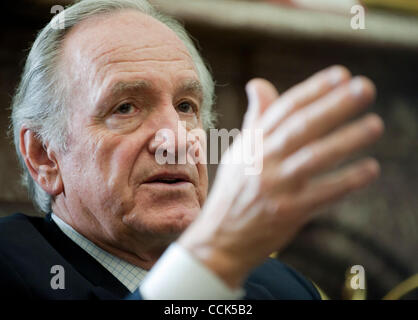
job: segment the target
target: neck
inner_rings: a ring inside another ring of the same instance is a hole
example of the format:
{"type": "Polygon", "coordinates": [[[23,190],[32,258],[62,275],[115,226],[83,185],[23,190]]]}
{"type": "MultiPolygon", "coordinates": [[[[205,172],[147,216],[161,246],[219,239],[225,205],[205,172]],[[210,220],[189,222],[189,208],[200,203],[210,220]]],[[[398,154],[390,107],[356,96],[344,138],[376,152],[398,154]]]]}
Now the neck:
{"type": "Polygon", "coordinates": [[[176,238],[172,235],[164,238],[141,235],[134,230],[124,230],[124,232],[119,232],[117,237],[108,233],[101,223],[95,219],[91,219],[92,215],[84,214],[75,216],[69,212],[75,213],[75,210],[69,210],[65,204],[56,202],[52,204],[53,213],[70,226],[76,231],[105,251],[119,258],[145,270],[151,269],[166,249],[176,238]]]}

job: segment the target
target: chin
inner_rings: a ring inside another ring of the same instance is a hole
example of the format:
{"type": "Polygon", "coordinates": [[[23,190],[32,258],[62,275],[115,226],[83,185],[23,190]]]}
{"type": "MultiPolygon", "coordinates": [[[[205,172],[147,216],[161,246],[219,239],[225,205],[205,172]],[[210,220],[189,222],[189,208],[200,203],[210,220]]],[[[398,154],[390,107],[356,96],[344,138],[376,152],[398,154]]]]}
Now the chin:
{"type": "Polygon", "coordinates": [[[124,223],[129,224],[135,231],[145,235],[156,237],[161,237],[161,239],[170,238],[174,240],[196,219],[200,211],[200,207],[193,207],[178,206],[174,207],[159,208],[158,210],[153,210],[153,208],[147,209],[149,210],[139,209],[124,217],[124,223]]]}

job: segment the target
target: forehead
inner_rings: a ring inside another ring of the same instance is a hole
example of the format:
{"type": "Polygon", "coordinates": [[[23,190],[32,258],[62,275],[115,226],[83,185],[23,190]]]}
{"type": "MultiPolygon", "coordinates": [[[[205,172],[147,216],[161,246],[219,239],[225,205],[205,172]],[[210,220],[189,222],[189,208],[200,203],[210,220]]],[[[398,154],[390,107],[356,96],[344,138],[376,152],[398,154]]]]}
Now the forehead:
{"type": "Polygon", "coordinates": [[[188,77],[192,73],[196,74],[195,66],[187,49],[184,44],[172,30],[162,23],[153,18],[135,10],[123,10],[91,17],[75,26],[65,38],[63,48],[63,67],[67,75],[71,75],[71,80],[79,80],[85,85],[87,80],[92,85],[103,80],[116,72],[121,73],[132,73],[133,69],[137,73],[152,71],[170,73],[170,68],[176,71],[189,72],[188,77]]]}

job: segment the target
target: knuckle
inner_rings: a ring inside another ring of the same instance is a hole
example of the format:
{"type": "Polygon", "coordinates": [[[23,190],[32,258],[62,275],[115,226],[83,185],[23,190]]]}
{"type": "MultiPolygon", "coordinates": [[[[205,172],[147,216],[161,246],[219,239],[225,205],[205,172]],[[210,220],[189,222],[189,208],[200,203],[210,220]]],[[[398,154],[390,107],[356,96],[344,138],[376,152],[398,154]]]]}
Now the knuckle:
{"type": "Polygon", "coordinates": [[[292,214],[295,210],[295,204],[291,196],[287,195],[284,196],[280,197],[280,200],[278,201],[276,206],[278,215],[277,213],[275,216],[278,221],[280,221],[281,220],[283,216],[287,216],[292,214]]]}
{"type": "Polygon", "coordinates": [[[303,135],[307,130],[307,125],[309,117],[309,115],[305,112],[298,112],[287,120],[284,125],[283,135],[285,136],[285,141],[284,146],[285,148],[290,147],[294,144],[294,140],[299,136],[303,135]]]}
{"type": "Polygon", "coordinates": [[[345,139],[346,144],[342,143],[337,143],[341,141],[333,141],[333,143],[321,146],[321,151],[317,150],[316,153],[316,161],[321,162],[322,158],[332,162],[334,160],[338,160],[349,152],[352,151],[353,147],[353,139],[357,137],[354,137],[346,136],[345,139]]]}

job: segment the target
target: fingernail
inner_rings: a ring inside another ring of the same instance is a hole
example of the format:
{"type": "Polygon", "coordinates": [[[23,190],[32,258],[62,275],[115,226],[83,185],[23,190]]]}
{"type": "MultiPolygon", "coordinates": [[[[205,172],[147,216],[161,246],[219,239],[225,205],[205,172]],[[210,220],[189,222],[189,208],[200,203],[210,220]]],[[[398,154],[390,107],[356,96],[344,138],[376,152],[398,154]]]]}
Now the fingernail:
{"type": "Polygon", "coordinates": [[[329,79],[331,84],[335,86],[336,85],[338,84],[344,79],[345,75],[345,74],[342,68],[333,68],[330,72],[329,79]]]}
{"type": "Polygon", "coordinates": [[[253,84],[249,83],[245,87],[247,95],[249,104],[249,106],[253,104],[256,100],[256,96],[255,87],[253,84]]]}
{"type": "Polygon", "coordinates": [[[372,175],[375,176],[379,175],[380,171],[380,166],[378,162],[374,159],[370,158],[371,159],[367,159],[365,165],[365,170],[367,170],[367,173],[372,175]]]}
{"type": "Polygon", "coordinates": [[[375,135],[379,135],[383,132],[384,126],[382,119],[378,116],[373,114],[367,117],[367,123],[366,121],[367,129],[375,135]]]}
{"type": "Polygon", "coordinates": [[[364,87],[363,82],[361,79],[357,78],[350,83],[350,91],[352,95],[358,97],[362,95],[364,91],[364,87]]]}
{"type": "Polygon", "coordinates": [[[258,103],[256,90],[254,85],[250,83],[247,84],[245,88],[247,94],[248,100],[248,108],[247,112],[249,112],[251,109],[251,112],[256,113],[258,108],[258,103]]]}

